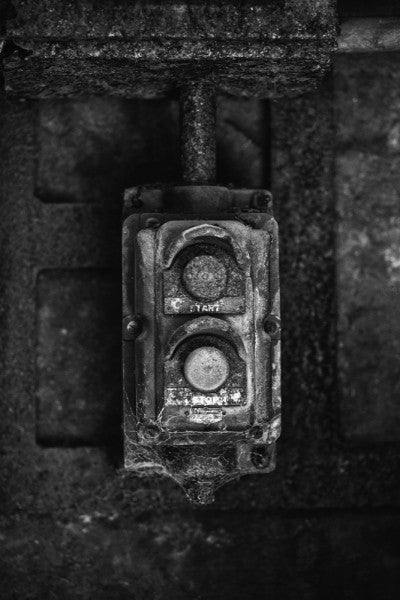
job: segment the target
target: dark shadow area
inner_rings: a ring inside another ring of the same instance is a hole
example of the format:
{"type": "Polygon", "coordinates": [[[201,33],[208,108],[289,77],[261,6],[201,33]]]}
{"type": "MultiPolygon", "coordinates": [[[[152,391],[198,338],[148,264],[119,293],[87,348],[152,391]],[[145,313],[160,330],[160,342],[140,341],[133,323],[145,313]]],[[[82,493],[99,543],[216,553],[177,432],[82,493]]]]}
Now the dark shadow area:
{"type": "Polygon", "coordinates": [[[339,17],[387,17],[400,16],[400,3],[396,0],[338,0],[338,5],[337,3],[339,17]]]}

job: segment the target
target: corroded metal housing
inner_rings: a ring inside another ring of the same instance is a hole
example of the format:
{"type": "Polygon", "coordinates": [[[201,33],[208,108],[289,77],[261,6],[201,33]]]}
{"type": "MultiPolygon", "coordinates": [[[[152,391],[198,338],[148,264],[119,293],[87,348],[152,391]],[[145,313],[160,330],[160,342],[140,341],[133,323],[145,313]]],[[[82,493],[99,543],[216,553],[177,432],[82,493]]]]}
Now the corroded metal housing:
{"type": "Polygon", "coordinates": [[[275,463],[275,443],[280,431],[280,369],[278,247],[277,225],[272,215],[270,193],[205,186],[188,186],[170,189],[152,188],[136,189],[127,191],[123,232],[124,364],[125,424],[125,468],[135,471],[161,472],[169,475],[185,488],[190,498],[199,502],[211,501],[215,487],[242,474],[272,471],[275,463]],[[201,215],[196,212],[195,207],[201,207],[201,215]]]}

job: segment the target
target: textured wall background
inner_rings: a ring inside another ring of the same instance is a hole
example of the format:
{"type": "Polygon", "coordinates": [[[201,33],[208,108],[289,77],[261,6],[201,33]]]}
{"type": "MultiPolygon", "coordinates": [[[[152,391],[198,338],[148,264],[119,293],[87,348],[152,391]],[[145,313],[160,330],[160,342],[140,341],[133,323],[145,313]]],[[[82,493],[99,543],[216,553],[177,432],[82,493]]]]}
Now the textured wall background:
{"type": "Polygon", "coordinates": [[[283,435],[279,444],[278,469],[270,476],[248,477],[219,490],[215,506],[191,509],[174,483],[161,479],[141,480],[121,472],[119,341],[120,251],[120,198],[125,186],[152,181],[172,181],[178,177],[177,108],[174,102],[113,100],[94,97],[77,100],[2,103],[0,121],[1,170],[0,209],[1,256],[0,299],[1,338],[0,371],[1,407],[1,578],[3,599],[213,599],[272,598],[293,599],[397,599],[400,587],[399,441],[400,435],[398,377],[398,266],[400,125],[399,58],[397,54],[341,57],[319,91],[300,98],[271,104],[220,98],[218,124],[218,182],[242,186],[271,186],[281,231],[283,342],[283,435]]]}

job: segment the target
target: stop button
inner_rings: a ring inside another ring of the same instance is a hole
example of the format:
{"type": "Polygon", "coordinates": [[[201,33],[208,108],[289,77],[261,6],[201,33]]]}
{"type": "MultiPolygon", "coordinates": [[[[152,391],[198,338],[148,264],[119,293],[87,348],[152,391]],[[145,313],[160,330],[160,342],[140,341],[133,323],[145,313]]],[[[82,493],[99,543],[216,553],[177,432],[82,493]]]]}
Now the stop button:
{"type": "Polygon", "coordinates": [[[204,392],[211,392],[220,388],[225,382],[229,375],[229,364],[227,359],[223,352],[217,348],[212,346],[205,346],[194,349],[187,357],[184,364],[184,375],[189,384],[197,390],[204,392]]]}

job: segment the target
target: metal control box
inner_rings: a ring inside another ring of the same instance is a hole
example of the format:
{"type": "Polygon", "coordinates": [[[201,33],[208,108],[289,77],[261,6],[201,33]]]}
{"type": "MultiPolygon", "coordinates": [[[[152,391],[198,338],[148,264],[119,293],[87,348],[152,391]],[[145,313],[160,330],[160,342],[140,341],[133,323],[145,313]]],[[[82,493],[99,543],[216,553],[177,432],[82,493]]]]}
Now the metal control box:
{"type": "Polygon", "coordinates": [[[184,487],[191,498],[200,502],[210,501],[215,487],[242,474],[254,472],[268,472],[274,468],[275,443],[280,431],[280,346],[278,256],[278,234],[269,192],[188,186],[176,188],[149,188],[129,190],[126,195],[125,216],[123,230],[124,366],[125,422],[125,468],[135,471],[147,470],[169,474],[184,487]]]}

